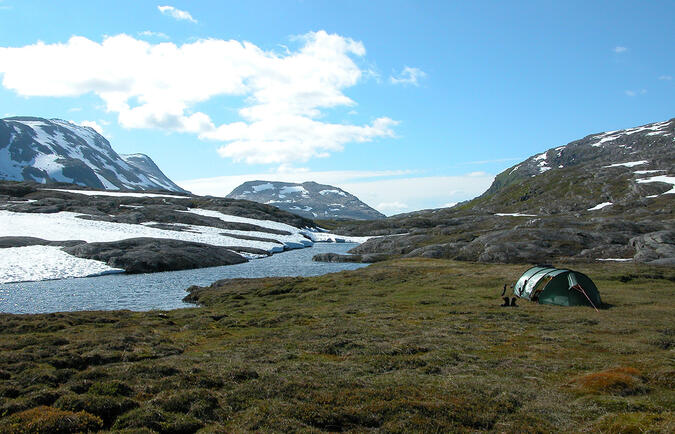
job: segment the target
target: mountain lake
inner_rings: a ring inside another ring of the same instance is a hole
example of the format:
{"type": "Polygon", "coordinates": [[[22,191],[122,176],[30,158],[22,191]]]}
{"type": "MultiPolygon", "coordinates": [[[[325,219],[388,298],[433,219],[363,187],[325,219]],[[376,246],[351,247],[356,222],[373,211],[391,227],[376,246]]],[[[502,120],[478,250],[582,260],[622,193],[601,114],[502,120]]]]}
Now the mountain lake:
{"type": "Polygon", "coordinates": [[[279,276],[312,276],[360,268],[367,264],[345,263],[325,263],[312,261],[313,256],[320,253],[345,253],[358,244],[351,243],[315,243],[313,247],[288,251],[265,258],[253,260],[243,264],[197,269],[145,274],[114,274],[91,277],[17,283],[0,284],[0,313],[10,313],[21,314],[92,310],[113,310],[126,309],[135,311],[164,310],[196,306],[182,301],[187,294],[186,289],[192,285],[207,286],[219,279],[268,277],[279,276]]]}

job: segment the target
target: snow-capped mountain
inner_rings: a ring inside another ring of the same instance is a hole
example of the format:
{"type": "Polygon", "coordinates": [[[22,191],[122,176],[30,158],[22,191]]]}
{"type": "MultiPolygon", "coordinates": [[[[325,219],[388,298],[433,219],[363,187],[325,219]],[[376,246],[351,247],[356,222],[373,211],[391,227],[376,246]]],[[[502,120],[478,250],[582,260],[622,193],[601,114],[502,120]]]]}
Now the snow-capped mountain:
{"type": "Polygon", "coordinates": [[[264,181],[259,180],[246,182],[234,189],[226,198],[243,199],[268,204],[301,216],[313,219],[345,219],[370,220],[384,218],[385,216],[367,205],[351,194],[337,187],[319,184],[315,182],[295,183],[264,181]]]}
{"type": "Polygon", "coordinates": [[[91,127],[81,126],[59,119],[46,119],[34,117],[12,117],[0,120],[0,180],[27,181],[34,181],[42,183],[65,182],[101,189],[114,190],[163,190],[186,192],[164,175],[150,158],[143,154],[119,155],[113,150],[109,142],[91,127]]]}

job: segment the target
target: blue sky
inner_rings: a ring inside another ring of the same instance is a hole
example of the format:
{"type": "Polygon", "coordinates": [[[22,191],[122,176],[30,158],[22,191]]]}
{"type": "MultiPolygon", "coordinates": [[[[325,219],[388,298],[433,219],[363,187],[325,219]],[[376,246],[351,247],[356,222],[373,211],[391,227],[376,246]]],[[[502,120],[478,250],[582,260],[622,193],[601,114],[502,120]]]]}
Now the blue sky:
{"type": "Polygon", "coordinates": [[[474,197],[486,190],[495,174],[533,154],[592,133],[635,126],[675,117],[675,33],[672,25],[674,2],[598,2],[304,1],[116,1],[62,1],[0,0],[0,116],[31,115],[97,125],[118,153],[142,152],[151,156],[168,176],[196,193],[224,195],[241,182],[252,179],[311,180],[341,186],[387,214],[441,206],[474,197]]]}

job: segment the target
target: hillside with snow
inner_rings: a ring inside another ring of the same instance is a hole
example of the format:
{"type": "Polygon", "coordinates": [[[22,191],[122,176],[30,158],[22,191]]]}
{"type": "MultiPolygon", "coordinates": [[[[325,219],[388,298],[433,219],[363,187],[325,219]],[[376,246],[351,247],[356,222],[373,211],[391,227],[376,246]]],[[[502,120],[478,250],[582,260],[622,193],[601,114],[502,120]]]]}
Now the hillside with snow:
{"type": "Polygon", "coordinates": [[[99,191],[81,189],[43,188],[35,184],[8,182],[0,182],[0,283],[88,276],[118,272],[152,272],[235,264],[288,250],[309,247],[316,242],[364,242],[367,238],[337,236],[318,229],[311,221],[262,204],[228,199],[151,193],[99,191]]]}
{"type": "Polygon", "coordinates": [[[311,219],[337,219],[372,220],[384,218],[384,215],[364,203],[355,196],[339,188],[333,186],[320,184],[315,182],[293,183],[266,181],[250,181],[244,183],[233,190],[227,197],[237,199],[249,200],[274,206],[289,212],[311,219]]]}
{"type": "Polygon", "coordinates": [[[150,158],[143,154],[120,155],[115,152],[108,141],[91,127],[82,126],[59,119],[46,119],[34,117],[12,117],[0,119],[0,180],[31,181],[42,183],[70,183],[99,189],[116,190],[164,190],[187,193],[166,177],[150,158]]]}
{"type": "Polygon", "coordinates": [[[626,129],[594,134],[534,155],[497,175],[491,187],[481,196],[450,208],[420,211],[360,225],[344,224],[335,230],[353,234],[398,234],[371,240],[352,250],[358,254],[384,254],[392,256],[434,257],[487,262],[523,262],[536,263],[560,261],[631,261],[675,266],[675,218],[673,207],[675,196],[675,119],[626,129]]]}

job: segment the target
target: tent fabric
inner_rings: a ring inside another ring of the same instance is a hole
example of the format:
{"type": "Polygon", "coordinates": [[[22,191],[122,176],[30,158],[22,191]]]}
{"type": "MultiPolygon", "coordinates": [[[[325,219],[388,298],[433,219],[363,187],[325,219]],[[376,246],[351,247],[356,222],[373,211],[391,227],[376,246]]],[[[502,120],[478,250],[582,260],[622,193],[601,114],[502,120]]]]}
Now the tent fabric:
{"type": "Polygon", "coordinates": [[[563,305],[567,306],[590,305],[596,307],[602,304],[597,288],[591,279],[584,274],[577,271],[547,267],[532,267],[523,273],[514,286],[514,294],[519,297],[545,304],[563,305]]]}

